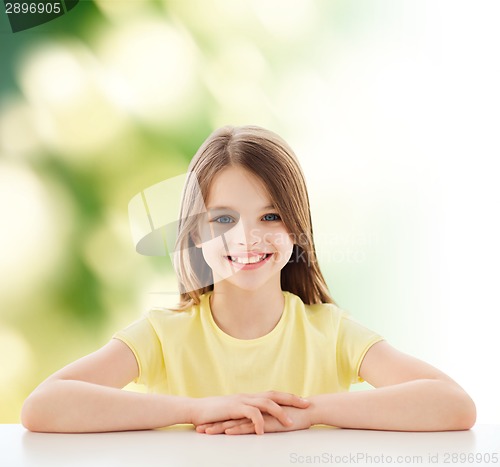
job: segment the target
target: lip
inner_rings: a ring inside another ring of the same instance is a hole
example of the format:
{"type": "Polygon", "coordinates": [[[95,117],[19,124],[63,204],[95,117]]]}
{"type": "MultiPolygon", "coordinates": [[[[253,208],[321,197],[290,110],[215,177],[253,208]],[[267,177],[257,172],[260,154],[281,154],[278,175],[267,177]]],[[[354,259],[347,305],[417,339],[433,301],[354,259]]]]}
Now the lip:
{"type": "Polygon", "coordinates": [[[234,262],[226,255],[226,259],[235,269],[240,270],[251,270],[260,268],[264,265],[270,260],[274,253],[267,253],[263,252],[259,254],[231,255],[230,256],[241,258],[247,258],[256,256],[260,256],[263,254],[267,254],[266,258],[261,261],[256,263],[242,264],[234,262]]]}
{"type": "Polygon", "coordinates": [[[241,258],[249,258],[266,254],[270,254],[272,253],[261,251],[254,251],[250,252],[232,253],[231,254],[226,256],[229,256],[241,258]]]}

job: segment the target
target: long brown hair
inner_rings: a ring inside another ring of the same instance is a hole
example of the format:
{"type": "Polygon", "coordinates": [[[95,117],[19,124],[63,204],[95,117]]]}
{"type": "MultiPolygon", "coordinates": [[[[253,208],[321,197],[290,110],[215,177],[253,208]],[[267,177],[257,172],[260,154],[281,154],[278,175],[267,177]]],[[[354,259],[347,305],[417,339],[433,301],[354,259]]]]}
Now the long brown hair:
{"type": "Polygon", "coordinates": [[[334,303],[318,264],[314,245],[309,200],[303,172],[293,151],[281,137],[271,131],[255,126],[243,126],[239,127],[225,126],[215,131],[206,139],[193,158],[188,169],[188,175],[183,192],[174,259],[174,266],[179,280],[180,304],[172,309],[183,310],[193,304],[199,304],[201,295],[213,289],[212,271],[203,259],[201,249],[195,247],[192,236],[197,227],[198,217],[192,214],[203,212],[203,204],[208,198],[210,186],[215,176],[225,168],[232,166],[240,166],[258,177],[265,185],[279,215],[294,241],[292,256],[281,272],[281,289],[299,296],[305,304],[334,303]]]}

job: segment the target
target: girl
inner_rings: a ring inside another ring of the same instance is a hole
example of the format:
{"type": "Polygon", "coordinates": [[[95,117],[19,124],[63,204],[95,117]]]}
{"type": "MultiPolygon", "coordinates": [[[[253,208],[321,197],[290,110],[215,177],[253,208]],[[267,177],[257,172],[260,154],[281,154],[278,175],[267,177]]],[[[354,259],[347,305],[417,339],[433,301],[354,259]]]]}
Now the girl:
{"type": "Polygon", "coordinates": [[[182,423],[195,424],[197,432],[236,434],[306,429],[315,424],[364,429],[421,431],[460,430],[472,428],[476,415],[474,402],[459,385],[440,371],[391,347],[382,337],[353,321],[333,303],[316,259],[307,193],[302,171],[292,150],[278,135],[258,127],[225,127],[214,132],[203,144],[191,162],[183,196],[174,263],[181,287],[180,305],[174,310],[152,310],[143,318],[117,334],[105,347],[71,364],[49,377],[27,398],[22,411],[22,424],[31,431],[64,432],[88,432],[149,429],[182,423]],[[132,380],[148,386],[148,395],[120,390],[132,380]],[[367,391],[347,392],[351,383],[366,380],[377,389],[367,391]]]}

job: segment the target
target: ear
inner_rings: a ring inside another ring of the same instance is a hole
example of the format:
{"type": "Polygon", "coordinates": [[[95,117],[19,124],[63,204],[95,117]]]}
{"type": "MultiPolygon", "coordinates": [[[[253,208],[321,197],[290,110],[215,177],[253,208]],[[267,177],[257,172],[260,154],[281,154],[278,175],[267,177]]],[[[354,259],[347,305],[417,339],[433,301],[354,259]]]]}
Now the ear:
{"type": "Polygon", "coordinates": [[[202,244],[199,234],[198,229],[197,229],[189,233],[191,239],[197,248],[201,248],[201,244],[202,244]]]}

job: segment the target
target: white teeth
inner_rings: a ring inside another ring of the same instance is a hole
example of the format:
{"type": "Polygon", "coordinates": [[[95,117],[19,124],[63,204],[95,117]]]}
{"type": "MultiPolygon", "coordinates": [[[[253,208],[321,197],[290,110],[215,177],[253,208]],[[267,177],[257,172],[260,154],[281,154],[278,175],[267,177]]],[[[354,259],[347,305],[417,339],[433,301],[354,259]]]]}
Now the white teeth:
{"type": "Polygon", "coordinates": [[[236,257],[230,256],[230,259],[234,262],[241,264],[253,264],[261,261],[265,259],[266,258],[266,254],[264,254],[260,256],[253,256],[249,258],[245,257],[236,257]]]}

